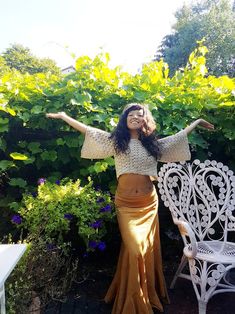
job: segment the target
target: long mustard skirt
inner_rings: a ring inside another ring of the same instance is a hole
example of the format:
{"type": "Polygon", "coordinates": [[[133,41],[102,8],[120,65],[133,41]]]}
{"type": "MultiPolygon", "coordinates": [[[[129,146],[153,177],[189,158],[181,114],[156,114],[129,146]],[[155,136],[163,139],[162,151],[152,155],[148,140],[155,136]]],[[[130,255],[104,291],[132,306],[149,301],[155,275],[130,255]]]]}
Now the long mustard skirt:
{"type": "Polygon", "coordinates": [[[151,191],[146,194],[138,196],[131,196],[123,195],[117,191],[115,200],[117,211],[117,217],[122,238],[121,248],[116,271],[112,282],[105,297],[107,303],[114,301],[112,314],[148,314],[153,313],[153,306],[162,312],[163,308],[161,301],[169,304],[169,300],[163,273],[159,231],[159,225],[157,209],[158,209],[158,198],[154,186],[151,191]]]}

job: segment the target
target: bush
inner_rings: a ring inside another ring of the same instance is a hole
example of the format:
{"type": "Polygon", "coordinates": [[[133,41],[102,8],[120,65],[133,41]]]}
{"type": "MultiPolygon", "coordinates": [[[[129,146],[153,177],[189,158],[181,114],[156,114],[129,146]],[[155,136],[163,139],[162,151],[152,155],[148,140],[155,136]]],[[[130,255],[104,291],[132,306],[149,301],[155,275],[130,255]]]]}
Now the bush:
{"type": "Polygon", "coordinates": [[[65,123],[45,118],[45,112],[65,111],[70,115],[86,124],[111,131],[116,124],[120,113],[125,104],[131,102],[149,103],[158,127],[159,134],[164,136],[173,134],[186,126],[198,117],[205,118],[215,125],[215,132],[199,131],[193,132],[189,139],[195,151],[194,157],[200,159],[213,158],[220,160],[233,169],[235,165],[235,140],[234,117],[235,104],[234,100],[235,80],[226,76],[215,77],[207,74],[206,59],[207,48],[200,45],[190,56],[186,67],[178,70],[173,77],[169,77],[169,67],[164,61],[145,63],[138,74],[132,76],[118,68],[112,69],[109,65],[109,56],[105,54],[98,55],[93,59],[85,56],[76,60],[76,72],[62,77],[53,75],[49,73],[32,75],[20,73],[16,71],[0,73],[1,82],[0,87],[0,184],[1,192],[0,207],[4,208],[9,201],[20,200],[22,193],[32,188],[39,176],[47,176],[51,182],[64,177],[85,180],[88,175],[92,175],[94,180],[99,180],[102,186],[107,185],[109,189],[113,186],[115,178],[113,160],[91,161],[81,158],[79,152],[83,142],[83,136],[73,130],[65,123]]]}
{"type": "MultiPolygon", "coordinates": [[[[91,180],[88,184],[82,187],[79,180],[74,182],[68,179],[64,179],[60,182],[54,183],[47,182],[42,177],[39,181],[38,191],[36,195],[27,193],[23,195],[22,201],[17,211],[17,214],[13,215],[12,222],[18,225],[19,228],[31,236],[37,236],[42,239],[51,247],[61,246],[70,244],[73,250],[81,250],[93,251],[96,249],[103,251],[107,246],[103,240],[107,233],[107,225],[114,220],[114,211],[110,193],[101,191],[99,188],[95,189],[91,180]],[[79,243],[80,247],[76,248],[79,243]]],[[[16,203],[12,203],[11,207],[18,207],[16,203]]]]}
{"type": "Polygon", "coordinates": [[[73,280],[78,278],[82,273],[82,269],[77,267],[82,265],[82,259],[87,257],[88,252],[104,251],[106,248],[105,237],[110,239],[109,228],[115,220],[115,216],[110,193],[101,191],[100,188],[94,188],[91,180],[84,186],[80,186],[80,180],[73,181],[66,178],[60,182],[52,183],[48,182],[42,177],[38,182],[38,188],[37,193],[30,194],[24,193],[21,203],[12,202],[10,206],[15,212],[11,219],[12,223],[19,229],[21,236],[25,243],[29,243],[28,250],[13,273],[8,280],[6,288],[7,294],[7,308],[9,314],[26,313],[31,309],[37,307],[43,308],[52,299],[59,299],[65,297],[71,287],[73,280]],[[81,256],[81,264],[78,263],[81,256]]]}
{"type": "Polygon", "coordinates": [[[6,286],[7,314],[29,313],[33,313],[33,309],[37,313],[38,308],[44,308],[47,304],[49,302],[54,299],[58,300],[64,298],[70,290],[73,280],[76,278],[78,269],[78,259],[72,259],[71,256],[64,255],[64,248],[50,248],[41,238],[35,239],[28,239],[26,240],[31,241],[26,252],[12,274],[7,281],[6,286]]]}

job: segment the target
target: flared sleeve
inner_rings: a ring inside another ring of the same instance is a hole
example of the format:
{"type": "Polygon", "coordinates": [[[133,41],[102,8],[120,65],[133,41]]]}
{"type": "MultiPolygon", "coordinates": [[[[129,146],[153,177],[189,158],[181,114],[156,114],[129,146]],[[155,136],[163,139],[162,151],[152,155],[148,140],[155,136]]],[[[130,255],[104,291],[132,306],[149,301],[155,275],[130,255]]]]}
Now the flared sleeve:
{"type": "Polygon", "coordinates": [[[81,152],[81,156],[82,158],[93,159],[101,159],[109,157],[114,155],[114,147],[113,142],[110,138],[110,133],[107,132],[102,130],[91,127],[88,126],[86,130],[84,143],[83,144],[81,152]]]}
{"type": "Polygon", "coordinates": [[[162,139],[158,140],[158,143],[160,155],[158,159],[158,161],[165,162],[173,162],[190,160],[191,159],[191,155],[186,131],[182,130],[174,135],[166,137],[162,139]]]}

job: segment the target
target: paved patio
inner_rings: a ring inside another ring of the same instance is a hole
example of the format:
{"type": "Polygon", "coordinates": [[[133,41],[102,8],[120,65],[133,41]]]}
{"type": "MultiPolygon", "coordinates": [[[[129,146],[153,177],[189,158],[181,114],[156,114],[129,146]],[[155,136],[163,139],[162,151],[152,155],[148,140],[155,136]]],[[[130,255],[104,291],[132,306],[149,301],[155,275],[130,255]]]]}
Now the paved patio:
{"type": "MultiPolygon", "coordinates": [[[[104,303],[102,299],[108,287],[112,277],[112,275],[106,271],[99,271],[97,272],[92,272],[87,280],[80,283],[76,283],[74,286],[71,294],[64,303],[58,302],[53,302],[48,305],[43,314],[110,314],[111,312],[112,306],[104,303]]],[[[179,279],[174,290],[169,290],[170,300],[171,298],[171,304],[164,307],[164,314],[198,314],[197,302],[191,282],[183,279],[179,279]]],[[[208,304],[207,314],[235,314],[235,294],[228,293],[219,295],[218,295],[211,299],[208,304]]],[[[172,278],[172,275],[166,275],[166,279],[168,286],[172,278]]],[[[161,313],[158,311],[154,311],[154,313],[161,313]]]]}

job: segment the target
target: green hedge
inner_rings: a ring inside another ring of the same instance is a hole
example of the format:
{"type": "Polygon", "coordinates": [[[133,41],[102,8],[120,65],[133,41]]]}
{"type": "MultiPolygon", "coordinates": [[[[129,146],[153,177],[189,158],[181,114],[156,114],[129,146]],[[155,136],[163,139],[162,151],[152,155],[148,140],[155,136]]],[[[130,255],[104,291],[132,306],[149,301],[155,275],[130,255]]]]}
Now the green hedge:
{"type": "Polygon", "coordinates": [[[10,202],[21,198],[22,191],[33,191],[39,177],[45,177],[52,182],[67,176],[73,179],[80,178],[83,182],[87,182],[87,178],[90,174],[95,182],[113,191],[116,183],[112,158],[102,161],[91,161],[80,158],[80,154],[83,138],[78,132],[74,131],[61,121],[50,120],[45,118],[45,112],[65,111],[70,115],[87,124],[108,130],[112,130],[124,105],[130,102],[141,102],[149,103],[158,125],[158,132],[163,136],[171,134],[183,128],[198,117],[202,117],[215,124],[215,132],[199,130],[191,135],[190,140],[192,145],[193,157],[202,158],[215,158],[228,164],[231,168],[235,168],[235,139],[234,116],[235,80],[226,76],[216,77],[207,75],[205,55],[207,51],[206,47],[200,45],[190,56],[187,66],[179,70],[171,79],[168,75],[169,70],[167,64],[162,61],[144,64],[140,72],[134,76],[122,71],[119,67],[113,68],[109,66],[109,54],[101,54],[92,59],[86,56],[79,58],[76,62],[76,72],[61,78],[49,73],[30,75],[13,71],[1,74],[0,95],[0,175],[1,198],[0,206],[5,207],[10,202]]]}

